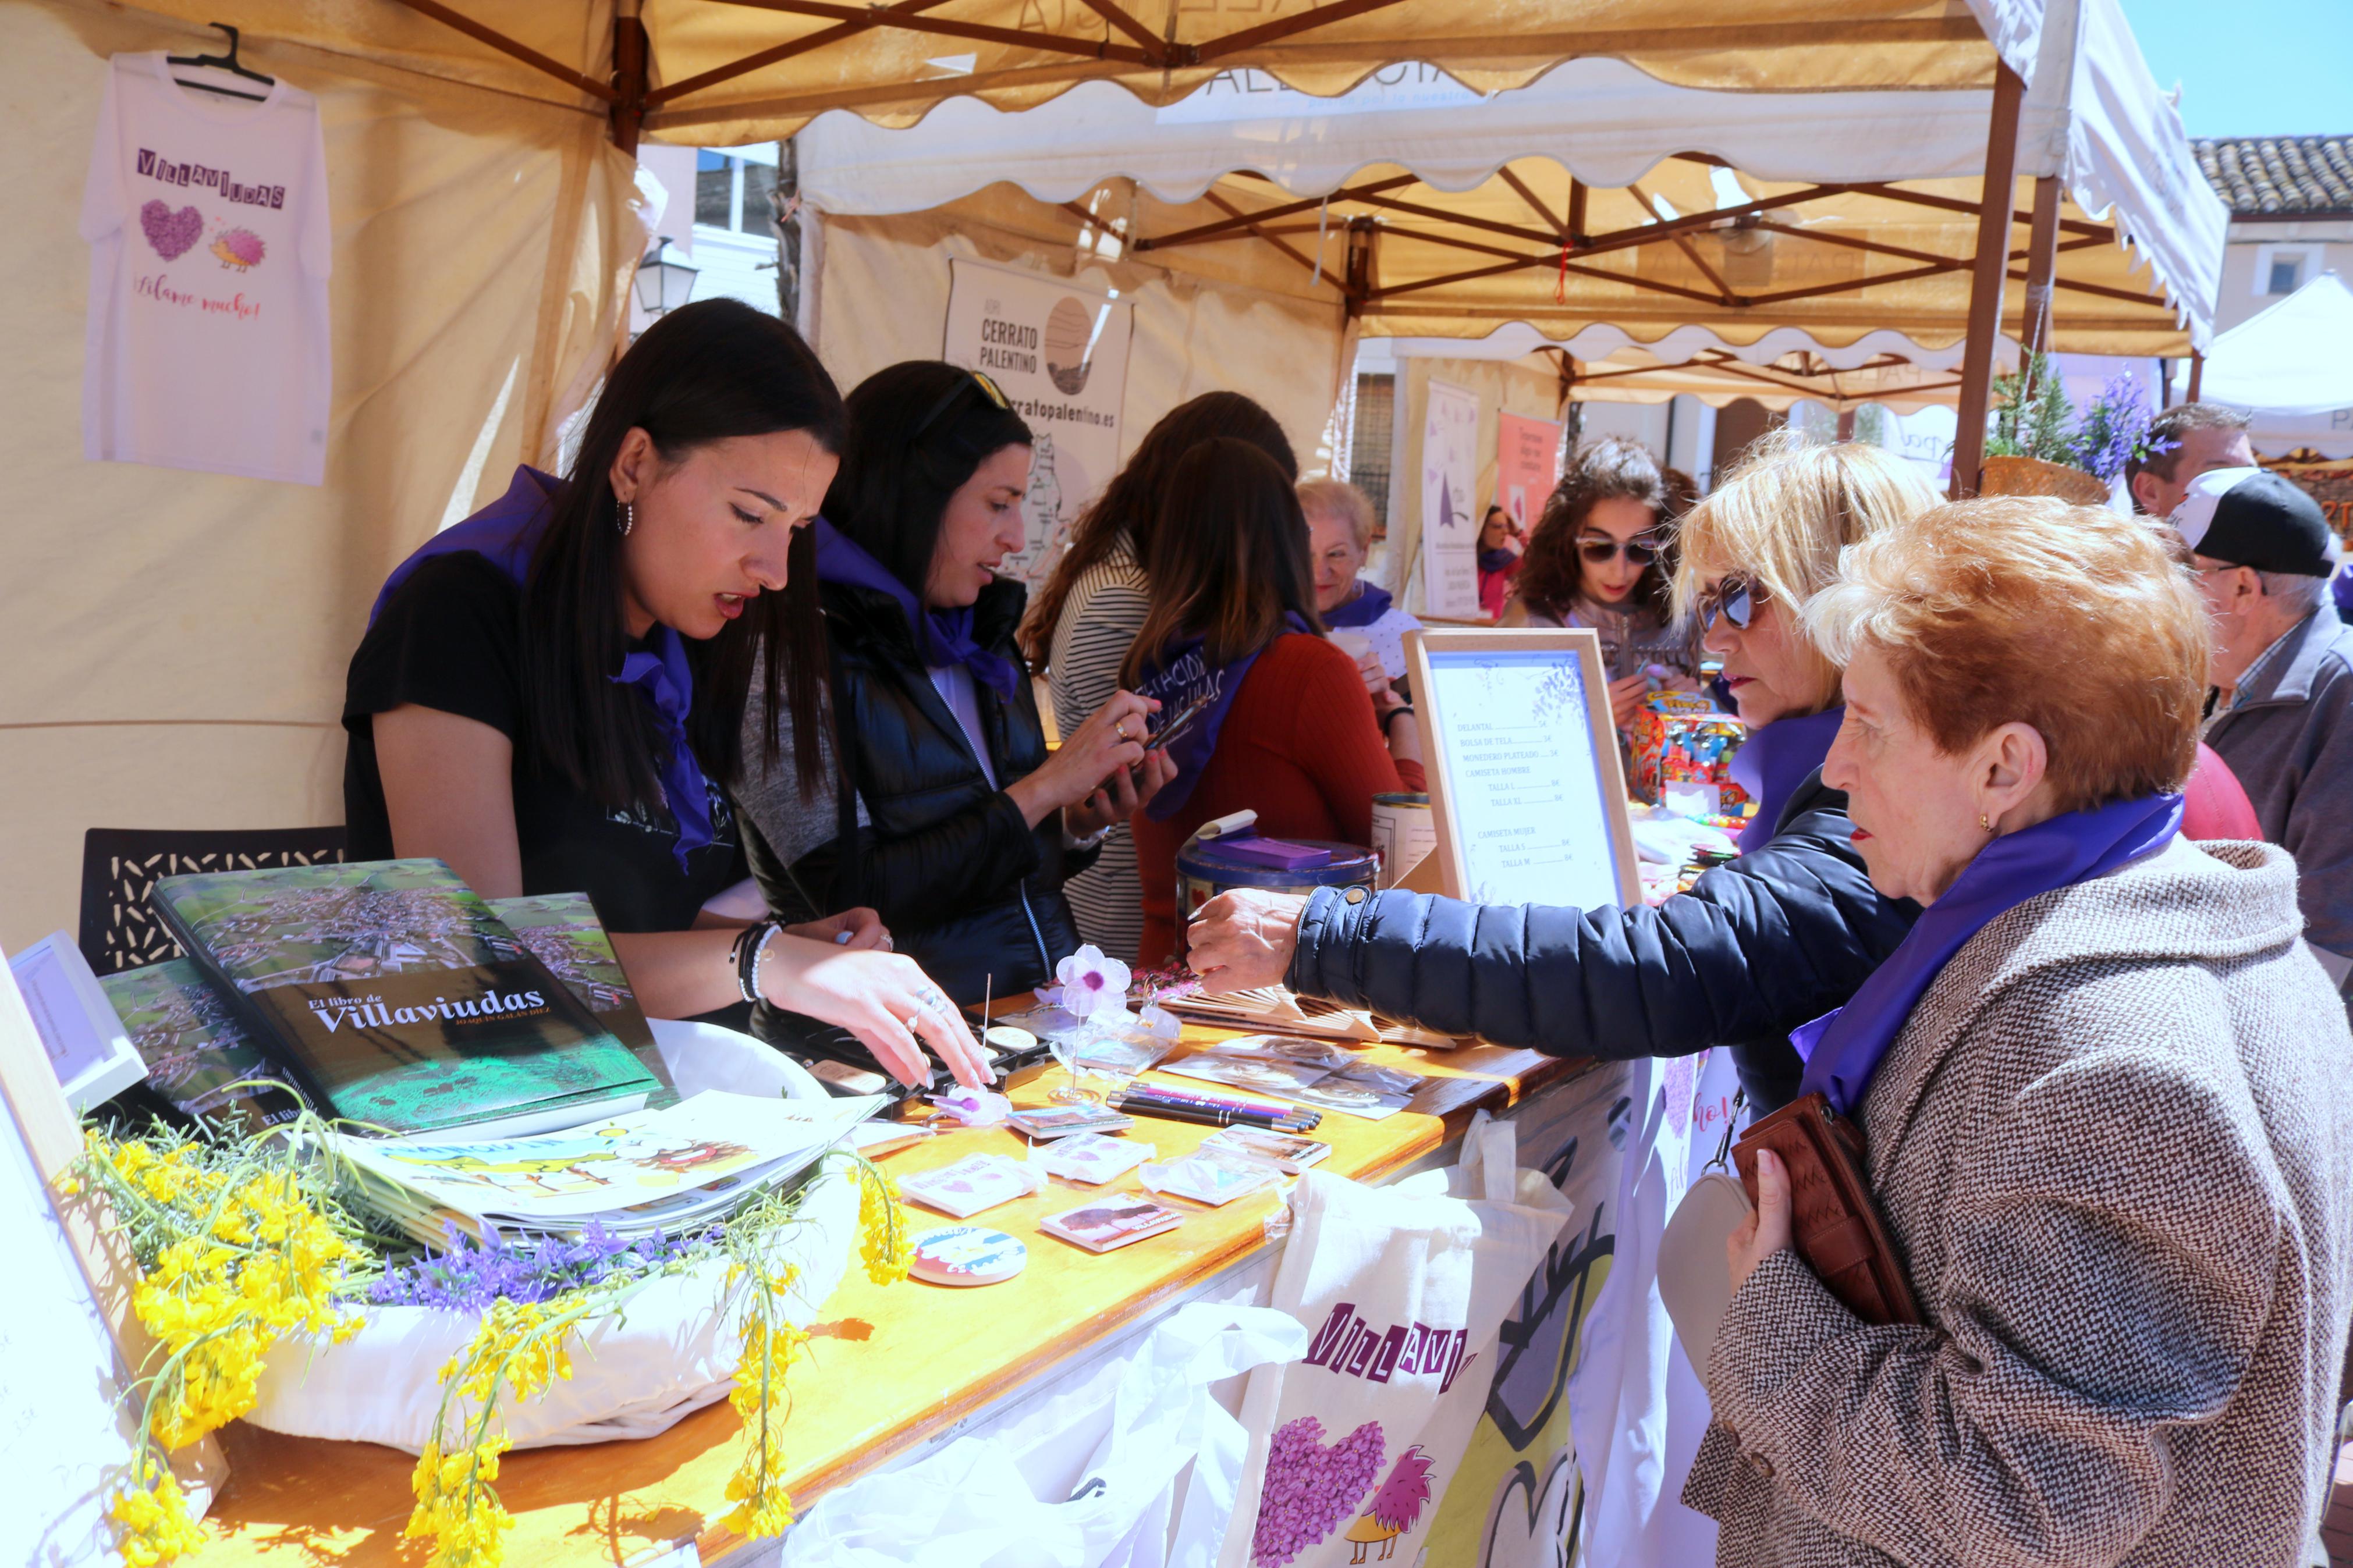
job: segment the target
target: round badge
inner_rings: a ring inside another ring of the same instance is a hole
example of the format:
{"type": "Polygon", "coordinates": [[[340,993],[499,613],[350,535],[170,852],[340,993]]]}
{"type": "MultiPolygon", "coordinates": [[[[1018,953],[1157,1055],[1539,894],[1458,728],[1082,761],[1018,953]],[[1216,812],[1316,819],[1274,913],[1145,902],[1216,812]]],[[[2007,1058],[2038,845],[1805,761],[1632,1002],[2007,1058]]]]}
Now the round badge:
{"type": "Polygon", "coordinates": [[[1014,1026],[999,1025],[987,1028],[982,1037],[984,1043],[1008,1054],[1019,1054],[1034,1049],[1038,1044],[1038,1038],[1030,1032],[1014,1026]]]}
{"type": "Polygon", "coordinates": [[[936,1228],[914,1237],[909,1271],[913,1277],[937,1284],[955,1286],[975,1286],[999,1283],[1021,1272],[1027,1262],[1027,1245],[1005,1232],[987,1227],[963,1226],[936,1228]]]}

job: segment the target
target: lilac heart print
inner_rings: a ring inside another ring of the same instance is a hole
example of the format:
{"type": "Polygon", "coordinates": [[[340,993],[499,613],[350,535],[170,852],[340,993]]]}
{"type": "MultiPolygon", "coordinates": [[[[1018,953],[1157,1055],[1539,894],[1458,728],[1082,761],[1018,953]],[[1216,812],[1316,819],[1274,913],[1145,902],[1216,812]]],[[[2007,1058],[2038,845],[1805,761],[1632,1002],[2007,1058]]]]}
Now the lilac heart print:
{"type": "Polygon", "coordinates": [[[202,236],[204,226],[202,213],[194,205],[185,206],[174,213],[163,200],[149,200],[141,207],[141,224],[147,240],[162,258],[170,262],[190,250],[202,236]]]}

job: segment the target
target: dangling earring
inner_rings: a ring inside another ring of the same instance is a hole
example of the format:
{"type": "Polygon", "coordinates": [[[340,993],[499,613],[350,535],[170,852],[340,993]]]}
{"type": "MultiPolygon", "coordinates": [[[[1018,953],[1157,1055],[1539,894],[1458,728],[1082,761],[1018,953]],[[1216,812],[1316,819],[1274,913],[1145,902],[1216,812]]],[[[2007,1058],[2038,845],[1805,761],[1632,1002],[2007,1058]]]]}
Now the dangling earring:
{"type": "Polygon", "coordinates": [[[622,536],[626,537],[631,532],[634,523],[634,508],[631,502],[624,501],[619,504],[618,531],[622,536]]]}
{"type": "Polygon", "coordinates": [[[1980,825],[1981,830],[1990,835],[1996,830],[1988,814],[1980,814],[1980,825]]]}

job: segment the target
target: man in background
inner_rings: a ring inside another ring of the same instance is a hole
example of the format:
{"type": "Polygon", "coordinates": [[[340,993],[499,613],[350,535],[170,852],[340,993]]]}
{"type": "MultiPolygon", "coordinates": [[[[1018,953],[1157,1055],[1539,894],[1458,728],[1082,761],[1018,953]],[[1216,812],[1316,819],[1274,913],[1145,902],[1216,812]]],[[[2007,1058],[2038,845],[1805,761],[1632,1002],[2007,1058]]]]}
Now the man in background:
{"type": "Polygon", "coordinates": [[[2191,477],[2170,521],[2190,549],[2198,584],[2213,618],[2212,694],[2205,738],[2247,791],[2265,838],[2288,849],[2296,858],[2306,939],[2342,991],[2353,968],[2353,629],[2341,622],[2328,589],[2339,555],[2319,506],[2294,480],[2251,466],[2205,470],[2191,477]]]}
{"type": "Polygon", "coordinates": [[[2188,492],[2190,482],[2202,473],[2222,468],[2251,468],[2256,466],[2243,415],[2218,405],[2189,402],[2166,409],[2151,422],[2147,447],[2148,457],[2126,460],[2127,489],[2137,510],[2160,520],[2170,516],[2188,492]]]}

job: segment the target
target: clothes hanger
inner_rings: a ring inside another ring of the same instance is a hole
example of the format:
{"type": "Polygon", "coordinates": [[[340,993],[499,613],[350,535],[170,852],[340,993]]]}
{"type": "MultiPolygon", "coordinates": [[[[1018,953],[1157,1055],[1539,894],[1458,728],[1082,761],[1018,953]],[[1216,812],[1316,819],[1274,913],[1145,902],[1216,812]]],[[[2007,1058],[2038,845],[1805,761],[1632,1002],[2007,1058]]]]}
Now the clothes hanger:
{"type": "MultiPolygon", "coordinates": [[[[216,22],[206,25],[227,34],[228,44],[227,55],[202,55],[188,57],[165,57],[166,66],[215,68],[274,89],[277,79],[242,66],[238,59],[239,28],[216,22]]],[[[266,101],[268,96],[174,77],[180,85],[206,92],[259,102],[266,101]]]]}

